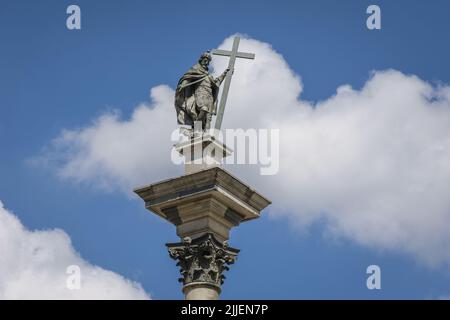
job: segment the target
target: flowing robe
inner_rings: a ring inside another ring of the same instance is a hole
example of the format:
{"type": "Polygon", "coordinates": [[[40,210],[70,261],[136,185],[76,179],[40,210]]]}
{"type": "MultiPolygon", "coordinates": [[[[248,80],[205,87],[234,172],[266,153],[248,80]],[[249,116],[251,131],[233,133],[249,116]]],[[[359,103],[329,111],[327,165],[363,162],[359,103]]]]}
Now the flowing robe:
{"type": "Polygon", "coordinates": [[[204,111],[207,114],[215,114],[217,106],[217,98],[220,84],[224,77],[221,77],[215,79],[209,74],[207,69],[197,63],[182,76],[177,85],[175,96],[175,106],[177,114],[177,118],[178,124],[194,126],[194,121],[205,119],[198,119],[200,111],[204,111]]]}

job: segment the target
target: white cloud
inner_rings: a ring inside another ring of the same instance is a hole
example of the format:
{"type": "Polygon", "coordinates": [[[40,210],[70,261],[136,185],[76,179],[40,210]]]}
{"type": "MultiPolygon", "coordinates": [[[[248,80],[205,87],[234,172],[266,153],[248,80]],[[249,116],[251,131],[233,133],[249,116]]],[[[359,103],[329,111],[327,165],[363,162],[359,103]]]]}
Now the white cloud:
{"type": "Polygon", "coordinates": [[[0,299],[146,299],[150,298],[139,284],[130,281],[115,273],[93,265],[82,259],[72,247],[69,236],[63,230],[35,231],[26,230],[17,217],[5,209],[0,200],[0,299]],[[72,265],[79,266],[81,273],[81,284],[80,289],[70,290],[67,285],[67,281],[70,274],[66,274],[67,268],[72,265]]]}
{"type": "Polygon", "coordinates": [[[168,87],[162,85],[151,89],[152,105],[142,104],[136,107],[129,120],[122,120],[118,110],[104,114],[87,127],[76,130],[63,130],[60,136],[55,139],[43,155],[31,159],[31,163],[37,165],[56,166],[60,177],[70,179],[76,182],[101,188],[109,191],[118,189],[128,192],[136,186],[167,177],[177,171],[176,167],[166,165],[171,161],[170,154],[172,143],[170,139],[170,134],[176,127],[176,123],[174,123],[172,109],[168,110],[167,106],[171,104],[173,99],[173,91],[168,87]]]}
{"type": "MultiPolygon", "coordinates": [[[[273,215],[289,216],[302,228],[318,220],[324,221],[329,235],[350,239],[369,247],[407,253],[432,266],[450,262],[450,200],[447,193],[450,188],[450,86],[433,86],[415,76],[392,70],[374,72],[361,90],[355,90],[349,85],[339,86],[334,96],[315,104],[299,99],[303,86],[299,76],[292,71],[284,59],[267,44],[251,39],[241,39],[240,51],[257,53],[254,61],[241,59],[237,61],[224,121],[224,128],[280,128],[280,172],[272,177],[256,175],[257,170],[236,166],[229,168],[273,200],[273,215]]],[[[53,144],[52,151],[59,159],[59,174],[63,177],[99,186],[127,190],[181,173],[170,161],[170,132],[175,124],[172,89],[164,85],[152,89],[152,104],[139,106],[129,120],[122,120],[116,115],[105,115],[86,128],[63,133],[53,144]]],[[[213,61],[215,69],[221,72],[226,66],[226,58],[217,58],[213,61]]],[[[230,49],[232,40],[228,37],[220,47],[230,49]]],[[[326,77],[326,73],[318,72],[317,76],[326,77]]]]}

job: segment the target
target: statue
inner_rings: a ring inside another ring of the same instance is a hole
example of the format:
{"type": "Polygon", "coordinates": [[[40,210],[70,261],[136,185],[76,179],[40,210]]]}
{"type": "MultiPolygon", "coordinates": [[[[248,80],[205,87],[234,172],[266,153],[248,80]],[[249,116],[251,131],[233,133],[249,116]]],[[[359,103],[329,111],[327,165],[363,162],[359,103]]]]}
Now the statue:
{"type": "Polygon", "coordinates": [[[228,67],[218,78],[214,78],[209,72],[209,64],[212,58],[209,51],[202,54],[197,64],[192,67],[182,76],[177,85],[175,96],[175,106],[177,114],[177,120],[180,125],[186,126],[184,133],[191,131],[196,120],[201,122],[203,131],[210,129],[212,116],[216,114],[217,106],[217,99],[220,85],[230,71],[228,67]]]}
{"type": "Polygon", "coordinates": [[[210,130],[211,124],[212,116],[217,114],[217,118],[215,122],[215,129],[220,131],[226,103],[236,58],[252,59],[256,58],[254,53],[238,52],[240,38],[236,36],[233,41],[233,46],[231,51],[219,49],[208,51],[201,55],[199,61],[182,76],[177,85],[175,96],[175,106],[177,114],[177,123],[183,127],[179,132],[191,138],[193,136],[194,122],[200,122],[202,126],[202,131],[210,130]],[[229,57],[229,61],[228,68],[217,78],[212,77],[209,73],[209,64],[212,58],[211,53],[215,55],[229,57]],[[225,81],[219,106],[217,108],[217,102],[219,87],[225,78],[225,81]]]}

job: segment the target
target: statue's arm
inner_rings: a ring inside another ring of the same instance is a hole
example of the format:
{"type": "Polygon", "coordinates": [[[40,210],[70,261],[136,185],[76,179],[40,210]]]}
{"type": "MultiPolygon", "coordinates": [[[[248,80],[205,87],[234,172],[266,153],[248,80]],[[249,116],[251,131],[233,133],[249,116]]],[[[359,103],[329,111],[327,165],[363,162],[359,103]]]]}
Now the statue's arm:
{"type": "Polygon", "coordinates": [[[215,79],[215,82],[217,86],[220,86],[221,82],[222,83],[226,76],[229,71],[230,73],[230,69],[228,67],[219,77],[215,79]]]}

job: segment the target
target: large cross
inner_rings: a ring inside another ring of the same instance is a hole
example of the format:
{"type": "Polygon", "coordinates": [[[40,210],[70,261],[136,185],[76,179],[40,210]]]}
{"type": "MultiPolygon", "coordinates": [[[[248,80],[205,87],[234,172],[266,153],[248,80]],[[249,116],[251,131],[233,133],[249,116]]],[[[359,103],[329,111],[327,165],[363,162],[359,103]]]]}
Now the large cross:
{"type": "MultiPolygon", "coordinates": [[[[239,37],[235,37],[233,43],[232,49],[231,51],[216,49],[211,51],[212,54],[223,56],[230,56],[228,68],[233,71],[236,58],[254,59],[256,54],[250,53],[238,52],[238,50],[240,39],[239,37]]],[[[226,76],[218,111],[215,124],[215,129],[220,130],[223,118],[224,112],[225,107],[230,86],[232,76],[232,72],[228,72],[226,76]]]]}

